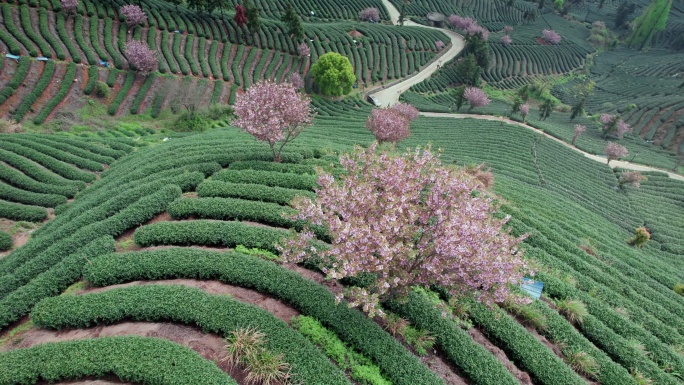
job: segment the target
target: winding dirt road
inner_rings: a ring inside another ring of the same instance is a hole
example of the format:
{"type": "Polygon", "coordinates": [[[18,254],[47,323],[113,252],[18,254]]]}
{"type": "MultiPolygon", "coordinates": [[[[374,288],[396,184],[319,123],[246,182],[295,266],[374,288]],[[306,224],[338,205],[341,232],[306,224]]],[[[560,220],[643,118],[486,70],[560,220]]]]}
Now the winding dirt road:
{"type": "MultiPolygon", "coordinates": [[[[451,41],[448,51],[442,54],[438,60],[429,64],[418,73],[388,87],[368,94],[376,97],[382,106],[390,106],[398,102],[400,95],[414,85],[419,83],[428,78],[437,70],[439,65],[447,62],[459,54],[465,48],[465,41],[464,37],[450,30],[426,26],[407,20],[404,25],[438,30],[448,36],[451,41]]],[[[421,112],[421,116],[460,119],[468,118],[503,122],[532,130],[560,143],[569,148],[584,155],[588,158],[603,163],[607,162],[605,156],[594,155],[583,151],[565,142],[529,125],[498,116],[469,114],[436,113],[430,112],[421,112]]],[[[676,180],[684,181],[684,176],[667,170],[624,161],[614,160],[608,165],[612,168],[620,168],[639,171],[654,171],[664,173],[676,180]]],[[[398,25],[399,11],[387,0],[382,0],[383,4],[387,10],[393,24],[398,25]]]]}

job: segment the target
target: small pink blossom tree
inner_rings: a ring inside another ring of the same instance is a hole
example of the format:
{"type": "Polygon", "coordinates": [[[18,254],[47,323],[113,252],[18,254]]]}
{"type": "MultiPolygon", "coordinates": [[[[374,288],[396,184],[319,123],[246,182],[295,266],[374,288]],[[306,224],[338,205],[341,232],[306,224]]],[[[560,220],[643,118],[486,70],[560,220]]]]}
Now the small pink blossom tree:
{"type": "Polygon", "coordinates": [[[613,142],[609,142],[605,147],[605,151],[607,159],[607,164],[609,164],[611,160],[615,160],[628,155],[628,151],[627,148],[618,144],[613,142]]]}
{"type": "Polygon", "coordinates": [[[419,115],[419,111],[413,106],[407,103],[400,102],[402,103],[397,103],[392,106],[391,109],[397,112],[406,118],[410,121],[417,119],[419,115]]]}
{"type": "Polygon", "coordinates": [[[619,179],[618,178],[618,183],[619,187],[631,186],[639,189],[641,181],[642,182],[648,179],[638,171],[623,171],[619,179]]]}
{"type": "Polygon", "coordinates": [[[138,25],[142,25],[147,20],[147,16],[144,11],[140,6],[132,4],[127,5],[123,6],[119,9],[119,13],[123,16],[129,28],[138,25]]]}
{"type": "Polygon", "coordinates": [[[277,84],[271,81],[262,81],[252,85],[244,94],[238,94],[233,108],[237,119],[232,122],[233,125],[245,131],[260,141],[267,142],[271,149],[275,162],[280,162],[282,151],[285,145],[293,140],[302,132],[304,128],[312,123],[315,114],[310,107],[310,99],[304,95],[300,95],[292,84],[288,83],[277,84]]]}
{"type": "Polygon", "coordinates": [[[504,46],[508,46],[508,45],[512,44],[512,40],[510,36],[508,35],[503,35],[500,40],[502,45],[504,46]]]}
{"type": "Polygon", "coordinates": [[[617,115],[602,114],[599,119],[600,122],[603,126],[603,134],[604,138],[611,134],[615,135],[618,139],[622,139],[625,133],[632,131],[632,128],[617,115]]]}
{"type": "Polygon", "coordinates": [[[298,90],[303,89],[305,84],[300,74],[296,72],[294,72],[290,75],[289,79],[290,83],[298,90]]]}
{"type": "Polygon", "coordinates": [[[561,36],[553,30],[550,30],[546,29],[542,31],[542,36],[545,41],[550,44],[556,45],[560,43],[561,39],[561,36]]]}
{"type": "Polygon", "coordinates": [[[440,40],[439,40],[435,42],[435,46],[438,51],[441,51],[445,46],[444,42],[440,40]]]}
{"type": "Polygon", "coordinates": [[[139,72],[145,74],[152,72],[157,68],[158,60],[155,51],[150,50],[146,43],[134,40],[126,42],[125,49],[125,55],[128,60],[129,64],[139,72]]]}
{"type": "Polygon", "coordinates": [[[586,126],[580,124],[576,124],[574,127],[574,133],[571,144],[574,146],[577,138],[584,132],[586,131],[586,126]]]}
{"type": "Polygon", "coordinates": [[[488,97],[486,93],[481,89],[476,87],[467,87],[464,92],[463,97],[468,101],[470,106],[468,112],[474,108],[487,106],[492,101],[488,97]]]}
{"type": "Polygon", "coordinates": [[[303,42],[298,45],[298,52],[300,57],[309,57],[310,55],[310,48],[308,44],[304,42],[303,42]]]}
{"type": "Polygon", "coordinates": [[[504,27],[503,30],[505,34],[505,35],[509,35],[513,30],[513,27],[508,25],[504,27]]]}
{"type": "Polygon", "coordinates": [[[69,15],[76,13],[78,5],[78,0],[60,0],[61,6],[63,11],[69,15]]]}
{"type": "Polygon", "coordinates": [[[410,134],[410,122],[408,118],[393,108],[373,109],[366,123],[366,126],[380,143],[386,142],[395,144],[407,138],[410,134]]]}
{"type": "Polygon", "coordinates": [[[332,241],[330,247],[323,250],[312,246],[313,232],[307,229],[280,242],[279,248],[287,262],[299,262],[314,256],[330,263],[320,266],[329,279],[340,279],[370,272],[378,278],[371,286],[364,288],[351,287],[337,297],[349,300],[349,306],[358,306],[370,316],[383,314],[377,305],[384,300],[405,298],[413,286],[439,285],[446,288],[454,298],[469,296],[489,304],[514,297],[508,286],[520,284],[524,274],[533,274],[524,261],[519,246],[524,237],[514,238],[504,227],[509,218],[497,219],[492,215],[496,210],[493,195],[474,194],[475,190],[482,190],[482,184],[463,170],[443,166],[438,155],[429,148],[409,150],[399,157],[379,150],[375,142],[367,150],[357,147],[354,153],[340,156],[340,164],[346,170],[340,180],[335,180],[333,176],[321,171],[318,180],[319,186],[315,199],[297,197],[292,206],[300,212],[295,218],[326,227],[332,241]]]}
{"type": "Polygon", "coordinates": [[[530,106],[528,103],[523,103],[525,104],[520,105],[519,109],[520,115],[521,113],[523,123],[525,123],[526,117],[527,116],[529,112],[530,106]]]}
{"type": "Polygon", "coordinates": [[[368,7],[359,12],[359,19],[362,21],[369,21],[378,22],[380,19],[380,13],[378,9],[379,8],[372,7],[368,7]]]}

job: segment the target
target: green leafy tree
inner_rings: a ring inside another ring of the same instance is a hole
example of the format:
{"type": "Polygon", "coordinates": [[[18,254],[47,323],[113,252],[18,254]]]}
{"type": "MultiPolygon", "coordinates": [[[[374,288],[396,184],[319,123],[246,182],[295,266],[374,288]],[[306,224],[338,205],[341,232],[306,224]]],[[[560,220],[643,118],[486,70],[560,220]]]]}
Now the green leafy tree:
{"type": "Polygon", "coordinates": [[[287,9],[281,20],[286,24],[290,36],[300,41],[304,36],[304,30],[302,21],[299,15],[295,11],[293,6],[291,2],[288,2],[287,9]]]}
{"type": "MultiPolygon", "coordinates": [[[[252,5],[250,0],[245,1],[245,5],[247,20],[247,29],[251,32],[253,36],[259,32],[261,28],[261,23],[259,15],[259,9],[252,5]]],[[[254,36],[252,39],[254,44],[254,36]]]]}
{"type": "Polygon", "coordinates": [[[483,70],[477,63],[477,60],[473,54],[468,54],[464,59],[459,61],[456,68],[457,74],[463,83],[473,86],[478,87],[480,83],[483,70]]]}
{"type": "Polygon", "coordinates": [[[571,121],[575,118],[579,116],[583,116],[585,113],[585,111],[586,97],[585,97],[578,101],[572,106],[571,111],[570,119],[571,121]]]}
{"type": "Polygon", "coordinates": [[[312,66],[311,71],[314,81],[320,92],[329,96],[340,96],[345,95],[351,92],[352,86],[356,81],[353,68],[348,58],[340,54],[334,52],[330,52],[321,56],[316,63],[312,66]]]}
{"type": "Polygon", "coordinates": [[[665,29],[669,14],[672,4],[672,0],[652,0],[651,4],[643,12],[638,18],[634,20],[634,27],[631,33],[626,40],[627,45],[641,49],[651,44],[652,39],[656,32],[661,31],[665,29]]]}
{"type": "Polygon", "coordinates": [[[461,107],[462,107],[466,100],[464,94],[466,87],[467,86],[461,86],[451,90],[451,93],[455,100],[455,102],[456,110],[459,111],[461,107]]]}
{"type": "Polygon", "coordinates": [[[556,105],[555,101],[551,99],[545,99],[542,104],[541,104],[539,109],[540,113],[540,118],[541,120],[545,120],[549,117],[556,105]]]}
{"type": "Polygon", "coordinates": [[[478,65],[482,68],[488,68],[490,62],[491,50],[487,40],[483,37],[482,33],[478,33],[471,35],[467,35],[466,40],[465,55],[471,54],[474,55],[478,65]]]}

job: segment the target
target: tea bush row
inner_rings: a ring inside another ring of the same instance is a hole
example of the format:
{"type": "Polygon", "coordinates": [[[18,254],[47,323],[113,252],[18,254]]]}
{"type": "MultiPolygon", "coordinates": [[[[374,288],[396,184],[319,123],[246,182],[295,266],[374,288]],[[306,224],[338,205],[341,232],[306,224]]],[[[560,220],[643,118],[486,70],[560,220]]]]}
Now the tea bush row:
{"type": "Polygon", "coordinates": [[[395,385],[428,384],[441,384],[441,380],[397,341],[357,310],[348,307],[346,303],[337,303],[333,294],[327,288],[273,263],[257,257],[234,253],[182,248],[170,248],[158,250],[106,255],[97,259],[84,272],[84,279],[96,286],[111,285],[143,279],[152,280],[182,278],[219,280],[224,283],[249,288],[280,299],[294,307],[303,314],[313,317],[333,331],[344,341],[374,361],[395,385]]]}
{"type": "Polygon", "coordinates": [[[94,324],[109,324],[126,320],[138,322],[172,322],[195,325],[202,328],[204,332],[215,333],[223,337],[228,337],[232,331],[241,328],[255,328],[266,335],[266,347],[271,352],[284,355],[284,361],[292,365],[292,375],[309,384],[349,385],[349,382],[341,371],[336,367],[302,335],[292,329],[285,323],[263,309],[222,296],[208,294],[199,289],[181,286],[155,285],[144,285],[108,290],[103,292],[73,296],[62,296],[45,299],[35,306],[30,317],[38,327],[53,329],[78,328],[90,327],[94,324]]]}

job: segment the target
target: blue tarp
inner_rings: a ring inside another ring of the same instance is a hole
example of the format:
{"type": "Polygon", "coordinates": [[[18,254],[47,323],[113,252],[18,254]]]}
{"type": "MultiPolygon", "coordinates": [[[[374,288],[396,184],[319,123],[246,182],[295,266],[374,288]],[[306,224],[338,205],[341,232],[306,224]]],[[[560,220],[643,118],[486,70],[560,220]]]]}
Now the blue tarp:
{"type": "Polygon", "coordinates": [[[18,60],[20,57],[16,55],[10,54],[9,54],[4,55],[8,58],[16,60],[18,60]]]}
{"type": "Polygon", "coordinates": [[[543,282],[539,281],[535,281],[528,278],[524,278],[521,286],[522,290],[534,298],[539,299],[541,295],[544,286],[543,282]]]}
{"type": "Polygon", "coordinates": [[[105,67],[109,67],[109,63],[106,61],[100,61],[100,65],[105,67]]]}

